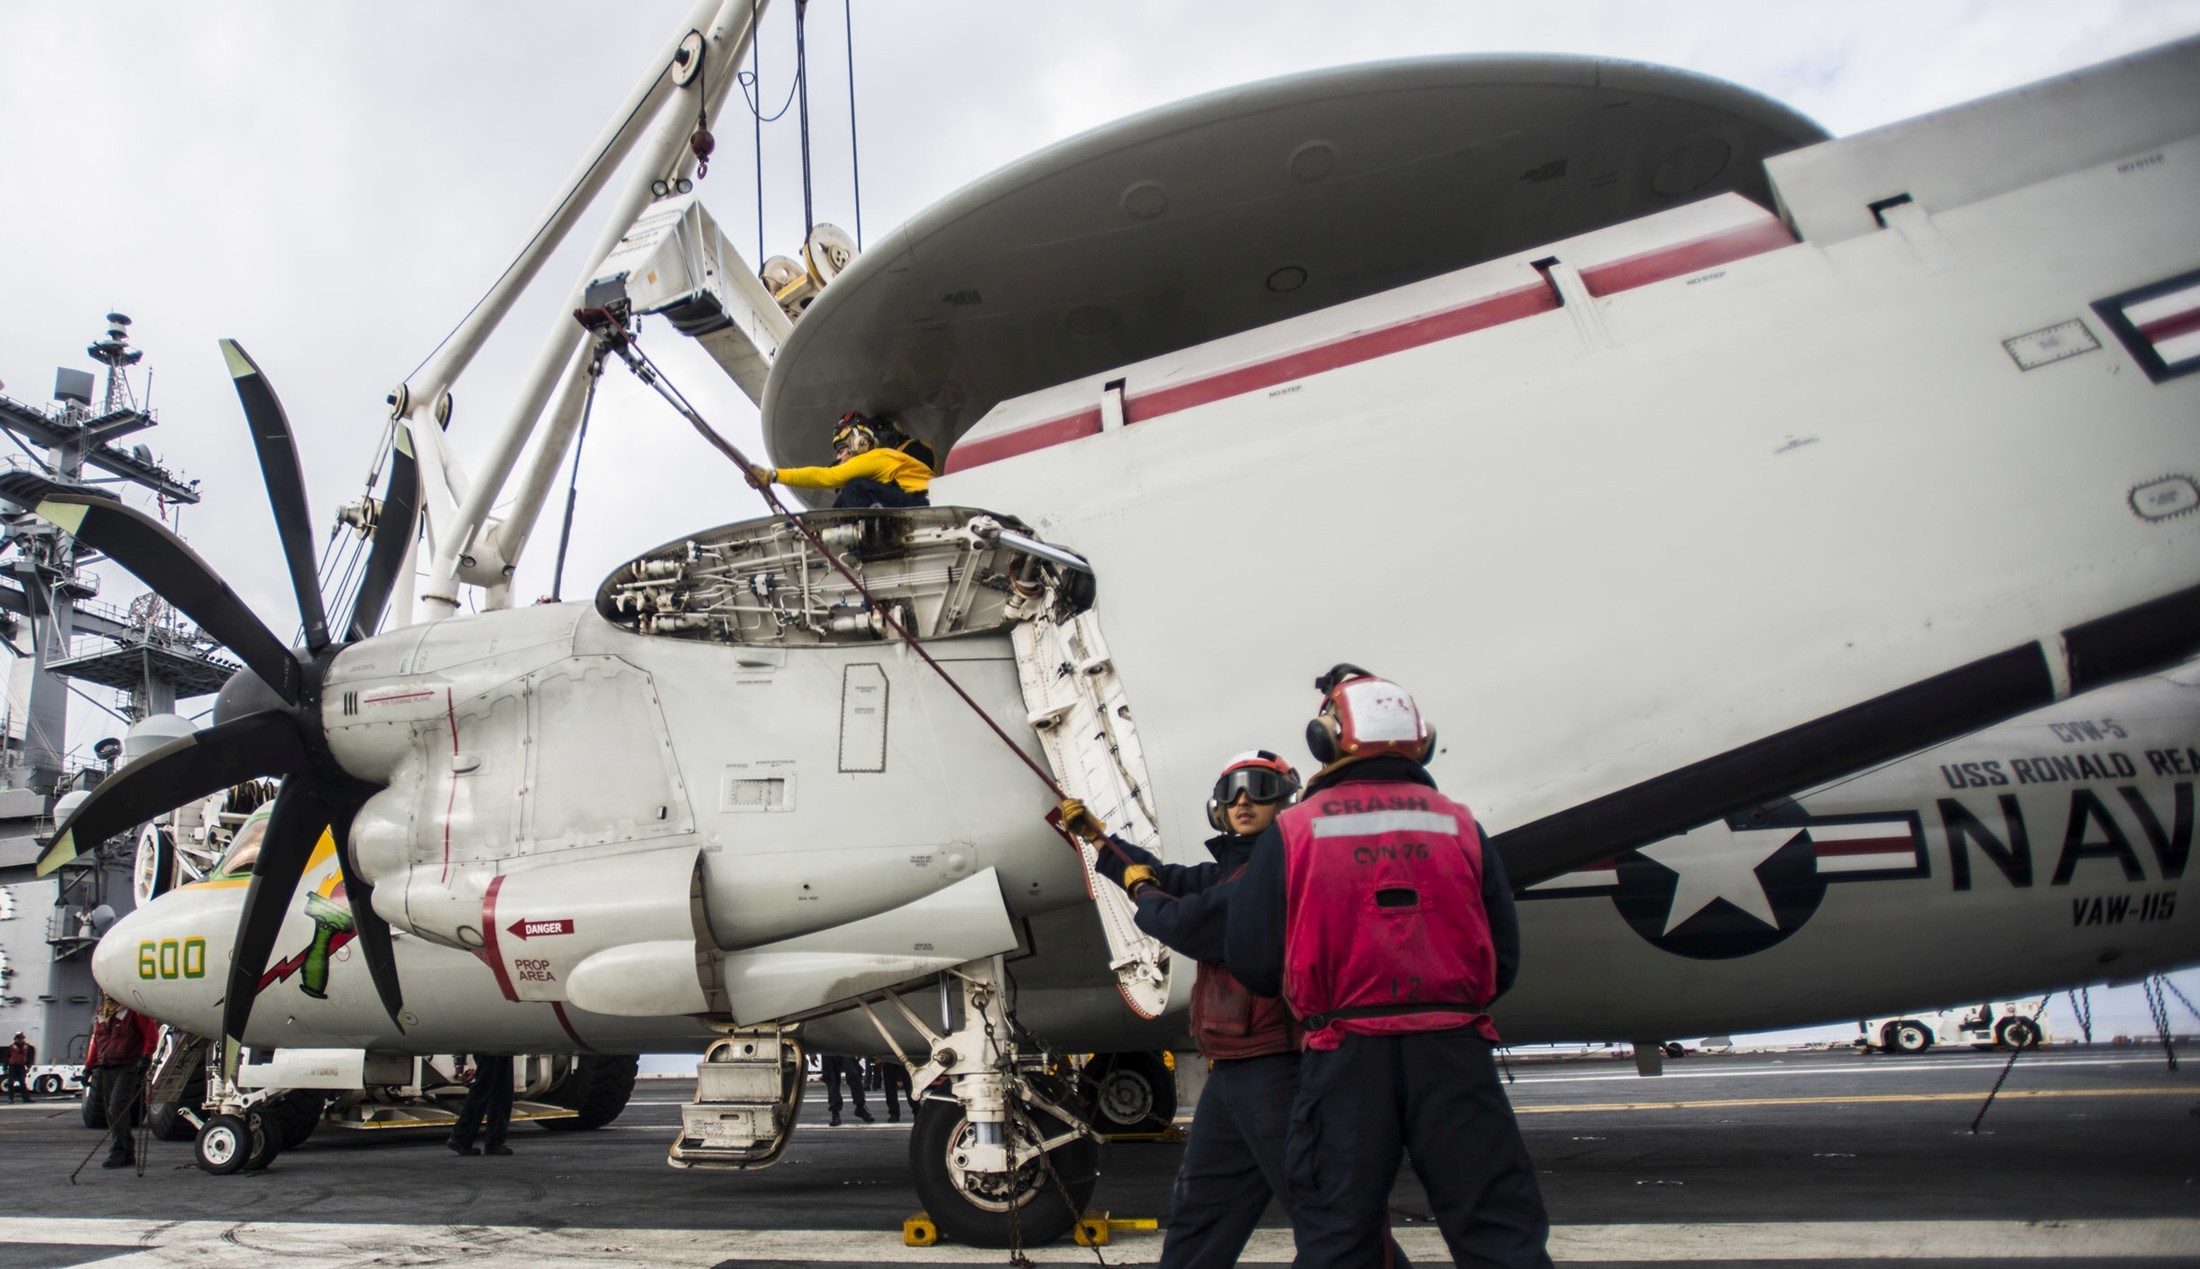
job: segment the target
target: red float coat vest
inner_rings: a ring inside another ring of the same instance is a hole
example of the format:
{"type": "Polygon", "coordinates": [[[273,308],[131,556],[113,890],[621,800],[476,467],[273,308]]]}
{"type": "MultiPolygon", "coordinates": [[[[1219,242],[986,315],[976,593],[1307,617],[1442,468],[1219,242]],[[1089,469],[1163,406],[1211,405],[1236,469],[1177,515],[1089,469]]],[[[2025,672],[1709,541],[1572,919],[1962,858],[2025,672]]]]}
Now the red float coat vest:
{"type": "Polygon", "coordinates": [[[138,1015],[124,1008],[105,1020],[95,1020],[87,1051],[87,1064],[99,1066],[128,1066],[146,1057],[152,1046],[147,1027],[138,1015]]]}
{"type": "Polygon", "coordinates": [[[1404,780],[1336,784],[1285,810],[1278,820],[1285,856],[1284,997],[1307,1027],[1306,1048],[1334,1049],[1344,1034],[1389,1035],[1473,1026],[1493,1044],[1499,1038],[1484,1009],[1496,991],[1496,954],[1480,894],[1483,870],[1480,839],[1471,811],[1427,786],[1404,780]]]}
{"type": "MultiPolygon", "coordinates": [[[[1299,1027],[1283,1001],[1253,996],[1222,964],[1203,961],[1198,964],[1190,1010],[1190,1031],[1200,1054],[1210,1060],[1231,1060],[1294,1052],[1300,1048],[1299,1027]]],[[[1243,865],[1221,881],[1234,881],[1244,870],[1243,865]]]]}

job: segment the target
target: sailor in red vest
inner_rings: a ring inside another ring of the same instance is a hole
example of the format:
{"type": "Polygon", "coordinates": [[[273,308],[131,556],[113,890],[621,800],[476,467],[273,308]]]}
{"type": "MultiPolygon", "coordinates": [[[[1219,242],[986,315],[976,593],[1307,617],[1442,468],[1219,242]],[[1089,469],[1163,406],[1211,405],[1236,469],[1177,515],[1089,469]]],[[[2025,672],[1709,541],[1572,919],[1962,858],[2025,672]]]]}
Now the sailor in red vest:
{"type": "Polygon", "coordinates": [[[86,1052],[86,1066],[104,1103],[109,1131],[110,1150],[102,1166],[108,1168],[132,1167],[136,1162],[134,1130],[142,1119],[146,1063],[158,1040],[159,1023],[102,994],[86,1052]]]}
{"type": "Polygon", "coordinates": [[[1190,1010],[1190,1034],[1212,1068],[1198,1104],[1176,1182],[1160,1265],[1173,1269],[1234,1266],[1272,1198],[1285,1195],[1284,1152],[1290,1111],[1298,1090],[1299,1028],[1282,1001],[1252,997],[1222,965],[1230,896],[1258,837],[1271,826],[1301,782],[1289,763],[1273,752],[1258,749],[1232,757],[1218,778],[1207,805],[1208,821],[1220,833],[1205,843],[1215,862],[1175,866],[1113,834],[1075,799],[1063,802],[1063,828],[1100,845],[1098,871],[1126,889],[1138,906],[1138,928],[1198,964],[1190,1010]]]}
{"type": "Polygon", "coordinates": [[[1256,845],[1233,900],[1226,945],[1227,967],[1251,992],[1281,995],[1305,1027],[1306,1046],[1286,1157],[1299,1266],[1380,1265],[1386,1208],[1403,1151],[1410,1158],[1457,1264],[1547,1267],[1548,1222],[1530,1160],[1493,1062],[1497,1034],[1486,1010],[1511,984],[1518,962],[1518,931],[1509,887],[1470,810],[1439,792],[1424,765],[1434,751],[1434,732],[1399,685],[1341,664],[1315,682],[1324,701],[1307,734],[1321,771],[1256,845]]]}

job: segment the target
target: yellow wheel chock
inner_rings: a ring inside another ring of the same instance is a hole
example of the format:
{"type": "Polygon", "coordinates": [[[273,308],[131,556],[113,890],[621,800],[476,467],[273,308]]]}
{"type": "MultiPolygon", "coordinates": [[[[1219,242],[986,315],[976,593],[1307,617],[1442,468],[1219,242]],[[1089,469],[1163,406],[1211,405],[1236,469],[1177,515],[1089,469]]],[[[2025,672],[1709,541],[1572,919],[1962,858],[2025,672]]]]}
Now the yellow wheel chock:
{"type": "MultiPolygon", "coordinates": [[[[1106,1211],[1085,1213],[1072,1230],[1075,1242],[1082,1246],[1107,1246],[1114,1231],[1153,1231],[1159,1228],[1156,1218],[1111,1218],[1106,1211]]],[[[939,1240],[938,1228],[928,1214],[920,1211],[905,1219],[902,1228],[904,1246],[927,1247],[935,1245],[939,1240]]]]}
{"type": "Polygon", "coordinates": [[[1111,1218],[1106,1211],[1086,1213],[1073,1228],[1073,1236],[1077,1244],[1083,1246],[1105,1246],[1110,1244],[1112,1233],[1116,1231],[1155,1231],[1159,1226],[1156,1218],[1111,1218]]]}

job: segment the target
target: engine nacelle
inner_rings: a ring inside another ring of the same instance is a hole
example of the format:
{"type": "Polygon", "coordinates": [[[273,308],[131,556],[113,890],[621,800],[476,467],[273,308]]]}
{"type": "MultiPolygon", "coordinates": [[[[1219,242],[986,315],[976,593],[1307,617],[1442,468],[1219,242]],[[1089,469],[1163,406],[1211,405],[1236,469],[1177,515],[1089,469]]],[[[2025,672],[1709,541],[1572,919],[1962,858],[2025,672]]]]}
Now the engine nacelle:
{"type": "Polygon", "coordinates": [[[576,858],[540,857],[506,862],[501,872],[480,867],[413,864],[402,876],[376,886],[376,909],[418,935],[470,952],[490,966],[507,1000],[568,1002],[591,1012],[631,1018],[708,1012],[719,963],[704,922],[698,850],[690,844],[576,858]]]}

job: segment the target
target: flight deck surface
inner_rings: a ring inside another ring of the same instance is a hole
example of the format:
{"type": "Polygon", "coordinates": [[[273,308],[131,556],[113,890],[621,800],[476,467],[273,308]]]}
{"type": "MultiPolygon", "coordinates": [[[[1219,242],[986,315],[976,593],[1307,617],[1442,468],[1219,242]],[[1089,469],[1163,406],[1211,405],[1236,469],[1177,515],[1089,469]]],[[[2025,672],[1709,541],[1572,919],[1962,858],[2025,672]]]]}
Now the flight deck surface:
{"type": "MultiPolygon", "coordinates": [[[[1511,1092],[1544,1186],[1558,1263],[1819,1267],[1905,1260],[1926,1264],[2200,1265],[2200,1053],[2169,1070],[2159,1045],[2054,1049],[2022,1058],[1975,1136],[1967,1130],[2005,1061],[1998,1055],[1941,1049],[1916,1057],[1830,1053],[1689,1055],[1652,1079],[1611,1058],[1515,1061],[1511,1092]]],[[[435,1140],[373,1141],[327,1129],[259,1174],[214,1178],[192,1166],[190,1145],[154,1142],[144,1177],[91,1163],[69,1180],[98,1142],[69,1100],[0,1109],[0,1269],[166,1265],[593,1265],[1006,1264],[1007,1253],[953,1245],[905,1248],[900,1224],[919,1207],[906,1168],[908,1112],[900,1125],[856,1123],[826,1128],[822,1095],[813,1086],[786,1162],[755,1174],[676,1172],[662,1162],[691,1080],[644,1080],[618,1123],[586,1134],[515,1129],[513,1157],[455,1158],[435,1140]]],[[[1108,1150],[1093,1206],[1117,1217],[1164,1217],[1181,1145],[1126,1142],[1108,1150]]],[[[1162,1246],[1159,1233],[1123,1231],[1099,1252],[1065,1242],[1031,1251],[1040,1264],[1152,1264],[1162,1246]]],[[[1408,1173],[1392,1198],[1398,1239],[1418,1264],[1447,1262],[1419,1186],[1408,1173]]],[[[1273,1206],[1244,1264],[1282,1264],[1291,1258],[1288,1225],[1273,1206]]]]}

